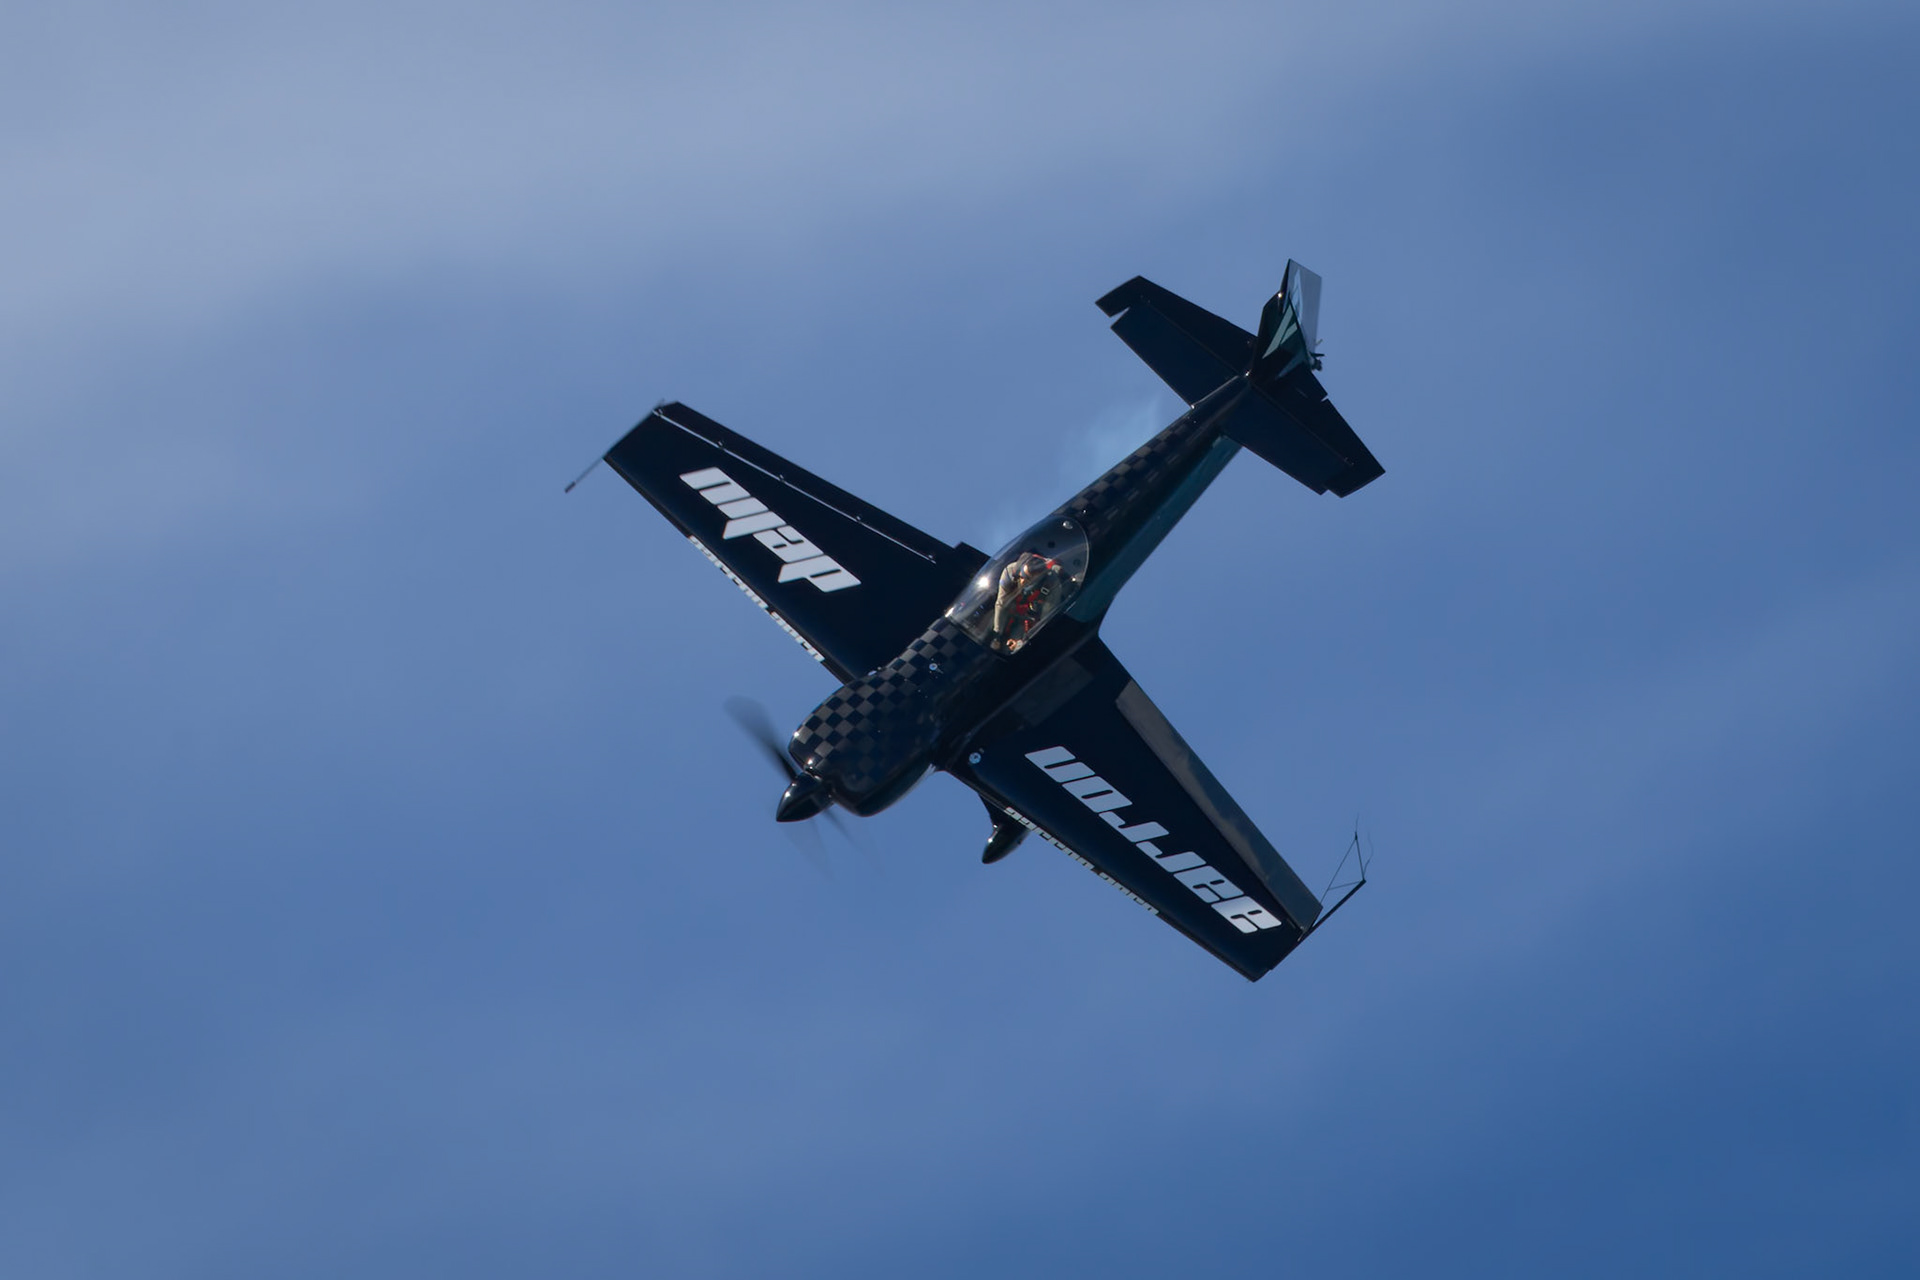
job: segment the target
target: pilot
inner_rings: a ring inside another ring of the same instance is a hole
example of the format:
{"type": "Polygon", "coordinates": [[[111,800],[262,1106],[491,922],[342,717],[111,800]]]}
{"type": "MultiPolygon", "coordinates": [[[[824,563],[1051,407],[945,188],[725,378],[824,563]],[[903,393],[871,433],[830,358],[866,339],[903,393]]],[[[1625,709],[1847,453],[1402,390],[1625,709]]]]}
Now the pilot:
{"type": "Polygon", "coordinates": [[[1010,562],[1002,571],[995,603],[993,633],[1008,654],[1020,648],[1026,637],[1043,618],[1045,601],[1059,576],[1059,565],[1054,561],[1029,552],[1010,562]]]}

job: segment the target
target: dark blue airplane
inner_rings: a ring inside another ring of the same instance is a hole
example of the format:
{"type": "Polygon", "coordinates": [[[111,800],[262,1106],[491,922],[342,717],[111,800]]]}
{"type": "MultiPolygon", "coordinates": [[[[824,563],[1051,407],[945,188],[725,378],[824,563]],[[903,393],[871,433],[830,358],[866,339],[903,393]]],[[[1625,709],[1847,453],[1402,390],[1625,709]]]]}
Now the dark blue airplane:
{"type": "Polygon", "coordinates": [[[1099,627],[1117,592],[1243,446],[1317,492],[1348,496],[1384,471],[1325,396],[1315,340],[1320,278],[1290,261],[1280,292],[1267,302],[1253,335],[1138,276],[1098,301],[1117,334],[1191,406],[1179,419],[995,555],[938,541],[680,404],[662,404],[608,452],[604,459],[841,683],[775,753],[791,780],[775,811],[780,822],[810,818],[832,804],[864,817],[891,805],[932,769],[948,772],[982,796],[993,826],[982,858],[994,863],[1033,831],[1252,980],[1271,970],[1324,918],[1322,906],[1100,640],[1099,627]]]}

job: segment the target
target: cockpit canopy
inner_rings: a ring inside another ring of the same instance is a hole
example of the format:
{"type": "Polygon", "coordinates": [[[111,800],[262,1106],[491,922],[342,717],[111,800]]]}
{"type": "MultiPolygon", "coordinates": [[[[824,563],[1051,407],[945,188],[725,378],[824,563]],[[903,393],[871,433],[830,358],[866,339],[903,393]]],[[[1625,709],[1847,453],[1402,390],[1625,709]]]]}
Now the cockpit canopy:
{"type": "Polygon", "coordinates": [[[1017,653],[1054,617],[1065,610],[1081,588],[1088,565],[1088,541],[1082,528],[1071,519],[1050,518],[1017,537],[982,568],[945,615],[976,641],[1001,654],[1017,653]]]}

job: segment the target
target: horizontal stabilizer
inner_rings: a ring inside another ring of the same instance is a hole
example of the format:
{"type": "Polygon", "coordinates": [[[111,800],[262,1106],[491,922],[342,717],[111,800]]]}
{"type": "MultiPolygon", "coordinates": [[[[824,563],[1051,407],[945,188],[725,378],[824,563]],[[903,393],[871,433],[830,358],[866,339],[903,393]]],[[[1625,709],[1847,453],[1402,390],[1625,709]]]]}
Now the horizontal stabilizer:
{"type": "Polygon", "coordinates": [[[1248,370],[1254,335],[1138,275],[1099,299],[1097,304],[1107,316],[1118,316],[1111,328],[1132,350],[1188,404],[1196,403],[1221,385],[1248,370]]]}
{"type": "Polygon", "coordinates": [[[1382,475],[1385,470],[1327,398],[1317,379],[1304,369],[1297,369],[1282,382],[1253,389],[1230,410],[1222,423],[1226,435],[1316,492],[1345,497],[1382,475]]]}

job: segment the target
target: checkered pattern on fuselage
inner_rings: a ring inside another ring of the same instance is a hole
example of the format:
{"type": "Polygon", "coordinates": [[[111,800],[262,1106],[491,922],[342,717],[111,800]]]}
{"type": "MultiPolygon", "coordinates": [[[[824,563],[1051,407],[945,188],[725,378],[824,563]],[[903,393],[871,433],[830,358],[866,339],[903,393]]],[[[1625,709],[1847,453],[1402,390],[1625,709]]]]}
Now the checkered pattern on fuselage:
{"type": "MultiPolygon", "coordinates": [[[[864,812],[867,798],[884,799],[909,771],[916,778],[942,744],[941,735],[958,727],[947,723],[949,713],[975,685],[985,695],[996,667],[1007,662],[967,636],[943,615],[886,666],[846,683],[818,707],[794,734],[788,751],[797,764],[829,783],[839,804],[864,812]]],[[[1189,466],[1220,434],[1211,420],[1185,414],[1054,513],[1078,521],[1096,549],[1124,539],[1164,498],[1155,485],[1167,470],[1189,466]]]]}
{"type": "Polygon", "coordinates": [[[898,781],[903,770],[923,768],[943,728],[942,710],[993,657],[942,616],[888,665],[848,682],[817,707],[793,736],[789,754],[805,769],[829,781],[840,801],[853,807],[898,781]]]}
{"type": "MultiPolygon", "coordinates": [[[[1053,516],[1077,519],[1096,549],[1114,532],[1116,526],[1139,518],[1141,505],[1160,499],[1155,482],[1161,471],[1182,465],[1210,446],[1220,433],[1214,424],[1187,413],[1175,421],[1055,511],[1053,516]]],[[[1099,566],[1090,566],[1090,574],[1099,566]]]]}

